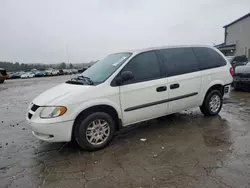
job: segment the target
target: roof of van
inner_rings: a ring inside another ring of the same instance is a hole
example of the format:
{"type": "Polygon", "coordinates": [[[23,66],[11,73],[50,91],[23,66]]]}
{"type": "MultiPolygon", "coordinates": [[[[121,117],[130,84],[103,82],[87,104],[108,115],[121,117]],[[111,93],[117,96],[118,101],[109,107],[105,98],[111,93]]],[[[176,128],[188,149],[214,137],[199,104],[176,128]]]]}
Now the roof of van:
{"type": "Polygon", "coordinates": [[[140,49],[128,50],[124,52],[139,53],[149,51],[163,49],[173,48],[177,48],[192,47],[204,47],[216,49],[212,46],[206,45],[173,45],[171,46],[166,46],[156,47],[144,48],[140,49]]]}

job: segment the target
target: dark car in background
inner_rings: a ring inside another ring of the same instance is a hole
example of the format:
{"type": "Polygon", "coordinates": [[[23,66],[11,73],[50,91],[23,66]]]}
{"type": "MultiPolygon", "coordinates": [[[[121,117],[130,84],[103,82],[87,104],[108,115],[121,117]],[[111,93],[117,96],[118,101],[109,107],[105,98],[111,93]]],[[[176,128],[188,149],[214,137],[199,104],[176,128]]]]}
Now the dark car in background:
{"type": "Polygon", "coordinates": [[[61,69],[59,69],[59,75],[65,75],[65,72],[61,69]]]}
{"type": "Polygon", "coordinates": [[[82,73],[86,70],[88,69],[86,68],[81,68],[83,69],[78,69],[78,73],[82,73]]]}
{"type": "Polygon", "coordinates": [[[16,79],[21,77],[21,74],[18,72],[13,72],[15,73],[10,73],[10,74],[9,78],[12,79],[16,79]]]}
{"type": "Polygon", "coordinates": [[[41,71],[32,72],[35,74],[35,77],[44,77],[45,75],[45,73],[41,71]]]}
{"type": "Polygon", "coordinates": [[[236,70],[234,69],[238,66],[243,66],[247,64],[248,62],[248,58],[244,55],[240,55],[242,56],[228,56],[227,58],[230,62],[234,70],[236,70]]]}
{"type": "Polygon", "coordinates": [[[23,71],[19,71],[21,72],[13,72],[9,73],[9,79],[17,79],[22,77],[20,76],[26,73],[23,71]]]}
{"type": "Polygon", "coordinates": [[[233,82],[233,86],[236,90],[241,89],[246,91],[250,91],[250,60],[246,65],[238,66],[235,68],[235,73],[233,82]]]}
{"type": "Polygon", "coordinates": [[[5,79],[9,78],[9,76],[6,71],[5,69],[1,68],[0,69],[0,83],[3,83],[5,79]]]}

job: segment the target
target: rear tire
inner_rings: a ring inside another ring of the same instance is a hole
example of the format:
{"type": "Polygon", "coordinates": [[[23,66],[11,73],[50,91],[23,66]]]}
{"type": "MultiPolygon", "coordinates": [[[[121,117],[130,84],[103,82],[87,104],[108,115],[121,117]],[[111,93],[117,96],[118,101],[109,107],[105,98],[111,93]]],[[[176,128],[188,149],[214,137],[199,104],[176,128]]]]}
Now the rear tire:
{"type": "Polygon", "coordinates": [[[75,123],[74,127],[73,134],[75,141],[81,149],[83,149],[89,151],[93,151],[98,150],[103,148],[109,144],[113,138],[115,133],[115,122],[112,117],[108,114],[103,112],[96,112],[92,114],[91,114],[84,118],[79,118],[75,123]]]}
{"type": "Polygon", "coordinates": [[[202,105],[200,108],[201,112],[206,116],[213,116],[217,115],[220,111],[222,107],[222,100],[223,102],[222,96],[220,91],[216,90],[212,90],[206,95],[202,105]]]}
{"type": "Polygon", "coordinates": [[[0,80],[0,83],[4,83],[4,79],[2,80],[0,80]]]}

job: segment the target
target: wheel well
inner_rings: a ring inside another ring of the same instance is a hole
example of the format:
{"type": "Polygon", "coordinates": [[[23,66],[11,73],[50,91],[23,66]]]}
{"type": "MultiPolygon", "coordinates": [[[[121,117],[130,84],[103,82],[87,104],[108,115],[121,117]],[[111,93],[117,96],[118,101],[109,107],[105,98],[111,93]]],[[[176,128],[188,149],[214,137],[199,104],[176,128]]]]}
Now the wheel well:
{"type": "MultiPolygon", "coordinates": [[[[78,115],[75,120],[74,122],[74,126],[76,122],[81,118],[85,118],[89,115],[95,112],[104,112],[108,114],[113,118],[114,118],[115,123],[116,127],[116,131],[118,131],[120,129],[120,125],[121,125],[119,117],[117,111],[112,107],[108,105],[95,105],[97,106],[93,106],[88,108],[84,110],[79,114],[78,115]]],[[[73,128],[74,130],[74,127],[73,128]]]]}
{"type": "Polygon", "coordinates": [[[217,85],[214,85],[207,90],[209,91],[207,91],[205,96],[210,92],[214,90],[216,90],[220,91],[220,92],[223,97],[224,93],[224,86],[220,84],[215,84],[217,85]]]}
{"type": "Polygon", "coordinates": [[[216,90],[220,91],[223,98],[224,92],[224,86],[220,84],[216,84],[216,85],[211,86],[206,93],[204,97],[203,102],[204,103],[206,97],[211,91],[216,90]]]}

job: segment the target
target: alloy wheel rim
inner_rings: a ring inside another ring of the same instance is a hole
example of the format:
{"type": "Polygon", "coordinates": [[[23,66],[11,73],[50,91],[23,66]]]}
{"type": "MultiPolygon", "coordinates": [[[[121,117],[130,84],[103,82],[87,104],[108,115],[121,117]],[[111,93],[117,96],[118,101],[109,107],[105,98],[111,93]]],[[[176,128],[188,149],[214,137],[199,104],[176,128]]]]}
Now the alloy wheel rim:
{"type": "Polygon", "coordinates": [[[219,109],[221,104],[221,100],[219,96],[216,94],[214,95],[210,98],[209,105],[209,107],[211,111],[211,112],[216,113],[219,109]]]}
{"type": "Polygon", "coordinates": [[[98,119],[91,122],[88,126],[86,130],[86,138],[89,143],[93,145],[99,145],[104,143],[108,138],[110,134],[110,127],[108,122],[102,119],[98,119]]]}

